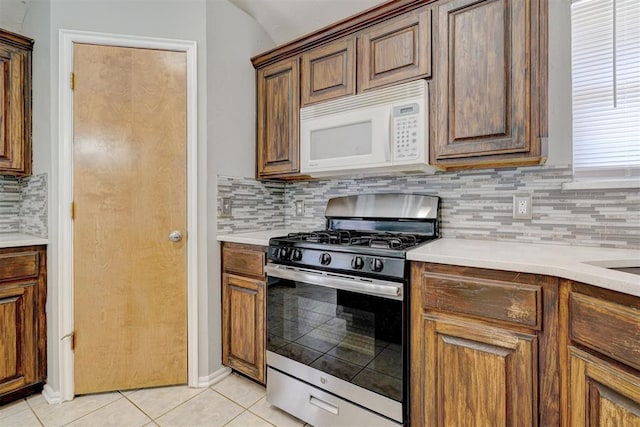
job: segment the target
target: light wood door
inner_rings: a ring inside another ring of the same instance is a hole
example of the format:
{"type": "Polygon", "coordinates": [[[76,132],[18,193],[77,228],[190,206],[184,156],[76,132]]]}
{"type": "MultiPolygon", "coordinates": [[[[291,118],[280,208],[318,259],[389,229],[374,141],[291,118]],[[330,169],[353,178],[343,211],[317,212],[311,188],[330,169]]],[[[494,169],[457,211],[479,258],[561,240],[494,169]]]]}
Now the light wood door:
{"type": "Polygon", "coordinates": [[[322,47],[303,53],[301,63],[301,74],[302,106],[303,106],[344,96],[355,94],[355,80],[356,74],[355,57],[356,45],[354,37],[349,37],[334,42],[322,47]]]}
{"type": "Polygon", "coordinates": [[[457,159],[500,154],[527,153],[530,148],[530,121],[531,67],[530,59],[531,37],[531,8],[528,0],[452,0],[437,6],[437,49],[436,71],[434,75],[436,101],[434,110],[436,127],[434,146],[436,161],[444,165],[457,159]]]}
{"type": "Polygon", "coordinates": [[[290,175],[299,172],[299,100],[300,94],[298,57],[279,62],[257,71],[257,174],[259,178],[265,178],[290,175]]]}
{"type": "Polygon", "coordinates": [[[223,363],[251,377],[260,382],[265,383],[265,350],[266,333],[265,324],[265,282],[257,280],[225,273],[223,279],[222,299],[223,303],[223,363]]]}
{"type": "Polygon", "coordinates": [[[75,388],[75,394],[187,383],[186,237],[175,243],[167,238],[173,229],[186,235],[186,54],[181,52],[76,44],[74,48],[74,199],[75,203],[74,242],[75,388]]]}
{"type": "Polygon", "coordinates": [[[640,427],[640,377],[631,374],[613,365],[576,348],[570,347],[570,370],[571,374],[570,389],[571,402],[570,411],[570,425],[597,427],[601,426],[614,427],[640,427]]]}
{"type": "Polygon", "coordinates": [[[536,426],[537,414],[537,337],[477,324],[465,320],[426,315],[421,326],[424,334],[423,350],[425,357],[424,376],[419,386],[427,390],[423,404],[424,425],[445,427],[450,426],[462,427],[485,426],[536,426]]]}
{"type": "Polygon", "coordinates": [[[375,26],[363,33],[359,38],[358,55],[358,92],[378,87],[431,75],[431,9],[427,8],[404,14],[399,18],[375,26]]]}

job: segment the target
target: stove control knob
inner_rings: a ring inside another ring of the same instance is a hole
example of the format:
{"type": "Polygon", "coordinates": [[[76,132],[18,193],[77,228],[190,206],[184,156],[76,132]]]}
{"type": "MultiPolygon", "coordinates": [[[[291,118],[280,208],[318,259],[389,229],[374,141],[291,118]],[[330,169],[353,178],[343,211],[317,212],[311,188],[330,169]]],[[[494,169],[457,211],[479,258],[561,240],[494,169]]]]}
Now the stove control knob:
{"type": "Polygon", "coordinates": [[[331,260],[331,256],[330,254],[325,252],[321,254],[319,260],[322,265],[326,265],[330,264],[331,260]]]}
{"type": "Polygon", "coordinates": [[[364,267],[364,262],[363,258],[359,256],[356,256],[352,258],[351,262],[351,266],[353,269],[360,270],[364,267]]]}
{"type": "Polygon", "coordinates": [[[373,258],[370,263],[370,269],[375,272],[380,272],[382,271],[384,266],[382,260],[378,258],[373,258]]]}
{"type": "Polygon", "coordinates": [[[283,247],[279,249],[278,254],[278,258],[280,258],[282,260],[286,260],[288,257],[289,252],[288,248],[283,247]]]}
{"type": "Polygon", "coordinates": [[[299,249],[293,249],[291,256],[291,260],[294,261],[300,261],[302,258],[302,251],[299,249]]]}

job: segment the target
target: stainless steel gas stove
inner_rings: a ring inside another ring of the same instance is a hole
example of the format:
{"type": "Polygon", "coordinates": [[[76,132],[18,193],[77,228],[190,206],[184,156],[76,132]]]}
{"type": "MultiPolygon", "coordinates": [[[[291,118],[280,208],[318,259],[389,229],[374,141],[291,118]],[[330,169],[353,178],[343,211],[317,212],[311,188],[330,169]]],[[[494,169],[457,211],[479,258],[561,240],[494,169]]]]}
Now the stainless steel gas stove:
{"type": "Polygon", "coordinates": [[[408,390],[408,354],[409,265],[406,259],[406,251],[438,237],[439,199],[431,195],[376,194],[341,197],[329,200],[325,213],[326,230],[291,234],[270,240],[268,252],[267,331],[268,337],[267,366],[267,398],[269,402],[316,426],[402,425],[407,422],[408,390]]]}

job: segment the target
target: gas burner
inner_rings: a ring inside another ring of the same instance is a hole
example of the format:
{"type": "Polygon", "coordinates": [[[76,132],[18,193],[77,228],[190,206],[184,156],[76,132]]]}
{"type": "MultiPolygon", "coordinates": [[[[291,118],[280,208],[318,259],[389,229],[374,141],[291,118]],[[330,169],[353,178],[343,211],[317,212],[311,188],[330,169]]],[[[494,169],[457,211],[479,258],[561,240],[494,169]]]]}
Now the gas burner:
{"type": "Polygon", "coordinates": [[[292,233],[288,233],[287,240],[294,242],[304,242],[326,244],[347,244],[351,238],[351,232],[346,230],[319,230],[319,231],[292,233]]]}
{"type": "Polygon", "coordinates": [[[402,234],[381,233],[377,234],[369,234],[353,238],[349,241],[349,245],[365,246],[373,248],[387,249],[408,249],[426,240],[426,238],[417,236],[412,234],[402,234]]]}

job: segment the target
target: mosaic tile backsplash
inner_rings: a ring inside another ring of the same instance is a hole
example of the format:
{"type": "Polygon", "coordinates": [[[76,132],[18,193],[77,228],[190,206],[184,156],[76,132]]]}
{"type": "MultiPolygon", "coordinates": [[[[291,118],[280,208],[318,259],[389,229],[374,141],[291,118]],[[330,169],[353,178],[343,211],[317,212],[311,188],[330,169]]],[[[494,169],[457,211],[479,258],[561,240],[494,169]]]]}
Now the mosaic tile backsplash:
{"type": "Polygon", "coordinates": [[[237,178],[218,176],[218,198],[229,196],[232,200],[232,217],[218,217],[217,228],[220,233],[226,233],[261,230],[267,230],[284,227],[285,221],[285,184],[276,182],[262,182],[247,178],[237,178]]]}
{"type": "Polygon", "coordinates": [[[640,248],[640,193],[639,189],[575,190],[562,190],[562,184],[573,180],[571,166],[540,166],[535,167],[441,173],[431,175],[322,180],[281,184],[263,183],[250,179],[219,177],[218,196],[233,197],[233,217],[218,221],[218,231],[223,232],[239,232],[281,227],[293,230],[324,227],[324,208],[329,197],[362,193],[399,192],[437,195],[441,197],[441,233],[443,237],[516,241],[624,248],[640,248]],[[532,198],[532,220],[516,220],[512,218],[513,194],[530,194],[532,198]],[[295,216],[295,201],[304,201],[306,211],[303,216],[295,216]],[[273,208],[259,210],[255,203],[273,208]]]}
{"type": "Polygon", "coordinates": [[[47,174],[42,174],[23,178],[17,178],[9,176],[0,176],[0,233],[13,232],[19,232],[45,238],[47,237],[47,174]]]}

